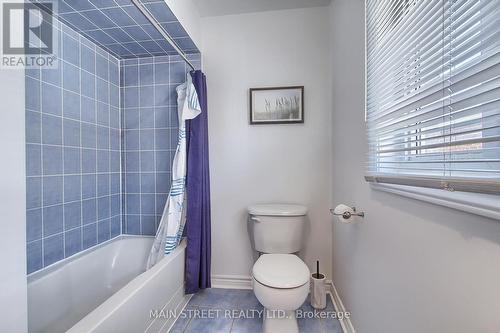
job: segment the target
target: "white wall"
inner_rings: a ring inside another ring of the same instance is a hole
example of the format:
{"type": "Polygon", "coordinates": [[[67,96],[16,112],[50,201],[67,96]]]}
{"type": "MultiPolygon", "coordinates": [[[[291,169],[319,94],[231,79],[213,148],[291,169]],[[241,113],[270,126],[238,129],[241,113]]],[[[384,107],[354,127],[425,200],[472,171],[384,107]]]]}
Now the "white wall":
{"type": "Polygon", "coordinates": [[[25,183],[25,145],[24,70],[12,70],[0,69],[0,99],[2,104],[0,114],[0,149],[2,162],[0,166],[0,227],[2,238],[0,242],[0,332],[27,332],[26,256],[25,183]]]}
{"type": "Polygon", "coordinates": [[[306,238],[306,246],[303,252],[306,262],[313,268],[316,258],[320,259],[329,277],[331,269],[331,226],[329,222],[330,126],[330,104],[328,27],[328,7],[310,9],[292,10],[202,18],[204,69],[207,75],[208,87],[212,218],[212,274],[217,275],[250,275],[253,259],[252,251],[247,230],[246,207],[255,203],[278,202],[300,203],[308,206],[311,227],[306,238]],[[281,86],[287,85],[305,85],[305,125],[271,125],[249,126],[248,90],[252,87],[281,86]]]}
{"type": "Polygon", "coordinates": [[[333,186],[333,203],[346,202],[351,203],[366,211],[365,222],[355,225],[345,225],[335,224],[333,234],[333,274],[335,283],[347,308],[353,312],[353,324],[359,333],[422,332],[500,332],[500,222],[442,207],[372,190],[363,178],[366,147],[364,119],[364,9],[362,0],[334,0],[331,7],[333,82],[333,186]]]}

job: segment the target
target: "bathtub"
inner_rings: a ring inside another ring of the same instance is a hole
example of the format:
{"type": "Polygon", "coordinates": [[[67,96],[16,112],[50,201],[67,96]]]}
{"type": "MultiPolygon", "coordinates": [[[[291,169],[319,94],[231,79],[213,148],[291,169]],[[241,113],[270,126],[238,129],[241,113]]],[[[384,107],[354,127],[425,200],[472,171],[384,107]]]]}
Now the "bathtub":
{"type": "Polygon", "coordinates": [[[146,262],[154,237],[133,236],[123,235],[92,248],[31,274],[28,277],[28,325],[30,333],[46,332],[55,333],[68,331],[72,333],[103,332],[167,332],[175,320],[172,315],[154,316],[151,311],[164,314],[180,312],[189,299],[184,293],[184,279],[185,241],[172,253],[164,258],[150,270],[145,271],[146,262]]]}

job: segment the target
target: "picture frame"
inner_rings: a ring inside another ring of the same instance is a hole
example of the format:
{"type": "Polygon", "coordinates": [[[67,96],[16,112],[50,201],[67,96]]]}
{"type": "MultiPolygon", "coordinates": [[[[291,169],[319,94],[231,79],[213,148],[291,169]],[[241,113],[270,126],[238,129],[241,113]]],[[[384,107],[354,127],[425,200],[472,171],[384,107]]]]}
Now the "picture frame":
{"type": "Polygon", "coordinates": [[[270,124],[297,124],[304,123],[304,86],[286,86],[282,87],[251,88],[249,92],[250,96],[250,116],[249,120],[251,125],[270,124]]]}

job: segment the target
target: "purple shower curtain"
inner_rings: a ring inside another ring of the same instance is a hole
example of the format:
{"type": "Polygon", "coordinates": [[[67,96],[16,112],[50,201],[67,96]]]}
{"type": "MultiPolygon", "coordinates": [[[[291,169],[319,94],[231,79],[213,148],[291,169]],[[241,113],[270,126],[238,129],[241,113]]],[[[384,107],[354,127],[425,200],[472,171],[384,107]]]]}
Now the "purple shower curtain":
{"type": "Polygon", "coordinates": [[[186,179],[187,193],[186,224],[185,234],[187,238],[185,290],[187,294],[197,293],[200,289],[210,288],[211,284],[211,221],[210,198],[209,165],[208,136],[207,99],[206,77],[199,69],[191,73],[201,107],[202,113],[194,119],[186,121],[187,147],[187,175],[186,179]]]}

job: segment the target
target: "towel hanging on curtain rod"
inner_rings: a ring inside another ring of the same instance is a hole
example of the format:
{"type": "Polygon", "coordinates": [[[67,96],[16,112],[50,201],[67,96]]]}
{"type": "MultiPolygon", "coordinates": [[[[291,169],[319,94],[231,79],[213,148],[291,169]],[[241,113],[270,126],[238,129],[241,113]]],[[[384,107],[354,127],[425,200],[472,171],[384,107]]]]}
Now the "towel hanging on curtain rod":
{"type": "Polygon", "coordinates": [[[149,10],[149,9],[144,6],[143,5],[140,0],[131,0],[132,2],[137,8],[150,22],[156,29],[174,49],[189,66],[192,70],[196,69],[186,56],[184,52],[180,48],[164,28],[160,24],[149,10]]]}

